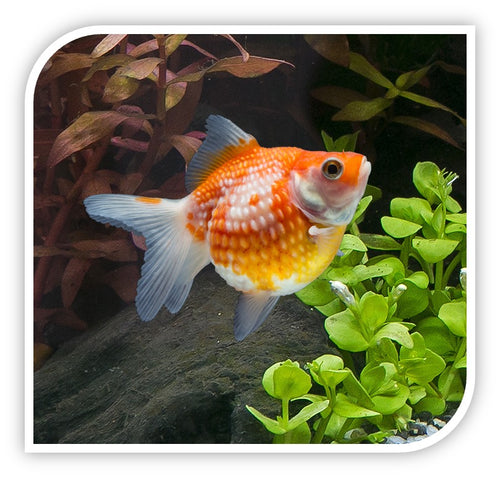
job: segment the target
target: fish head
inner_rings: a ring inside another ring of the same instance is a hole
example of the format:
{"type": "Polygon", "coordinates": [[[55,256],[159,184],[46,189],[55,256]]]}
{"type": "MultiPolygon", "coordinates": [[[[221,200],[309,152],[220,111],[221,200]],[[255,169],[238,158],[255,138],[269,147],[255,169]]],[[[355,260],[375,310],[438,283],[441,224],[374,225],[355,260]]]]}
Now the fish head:
{"type": "Polygon", "coordinates": [[[371,164],[364,155],[352,152],[315,152],[303,151],[297,158],[291,170],[289,186],[292,201],[312,222],[329,226],[338,225],[345,225],[350,222],[356,210],[357,205],[364,194],[371,168],[371,164]]]}

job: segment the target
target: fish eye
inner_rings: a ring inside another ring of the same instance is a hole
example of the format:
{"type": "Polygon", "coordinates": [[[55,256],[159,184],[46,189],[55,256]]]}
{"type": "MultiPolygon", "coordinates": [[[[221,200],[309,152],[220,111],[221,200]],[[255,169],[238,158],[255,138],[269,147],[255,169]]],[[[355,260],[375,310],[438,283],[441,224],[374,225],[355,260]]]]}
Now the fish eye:
{"type": "Polygon", "coordinates": [[[335,158],[328,158],[322,165],[322,172],[324,176],[328,179],[333,180],[340,178],[343,172],[344,167],[342,162],[335,158]]]}

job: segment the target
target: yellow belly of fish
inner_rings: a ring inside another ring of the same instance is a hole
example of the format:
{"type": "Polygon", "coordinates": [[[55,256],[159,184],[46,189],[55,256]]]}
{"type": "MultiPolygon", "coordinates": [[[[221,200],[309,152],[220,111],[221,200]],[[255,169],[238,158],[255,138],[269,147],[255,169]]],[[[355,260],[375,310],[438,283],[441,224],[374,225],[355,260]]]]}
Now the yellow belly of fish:
{"type": "Polygon", "coordinates": [[[257,231],[240,229],[231,233],[213,232],[210,237],[210,254],[217,271],[231,286],[240,291],[270,291],[277,295],[285,295],[296,292],[308,284],[322,273],[333,259],[341,242],[345,227],[340,227],[326,240],[322,238],[311,238],[308,233],[310,223],[303,217],[297,216],[294,221],[285,224],[279,223],[268,229],[257,231]]]}

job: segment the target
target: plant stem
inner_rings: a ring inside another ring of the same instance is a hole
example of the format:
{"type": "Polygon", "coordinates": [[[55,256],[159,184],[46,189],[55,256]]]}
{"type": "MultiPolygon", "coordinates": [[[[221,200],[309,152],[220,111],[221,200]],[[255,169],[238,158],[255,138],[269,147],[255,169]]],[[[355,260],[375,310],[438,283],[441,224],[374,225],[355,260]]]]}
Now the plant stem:
{"type": "MultiPolygon", "coordinates": [[[[66,202],[59,210],[52,224],[48,234],[44,242],[44,246],[55,246],[72,210],[80,196],[82,188],[92,175],[98,166],[107,149],[109,142],[109,137],[107,141],[102,141],[99,146],[92,151],[86,150],[79,152],[86,158],[86,165],[82,173],[71,189],[66,198],[66,202]]],[[[53,256],[46,256],[39,259],[34,275],[34,308],[39,307],[42,299],[45,286],[45,282],[52,263],[53,256]]]]}
{"type": "Polygon", "coordinates": [[[286,428],[288,424],[289,418],[289,401],[286,399],[282,399],[282,410],[283,426],[286,428]]]}
{"type": "Polygon", "coordinates": [[[404,266],[406,271],[408,269],[408,265],[410,250],[411,239],[410,237],[406,237],[403,241],[401,249],[400,258],[400,259],[404,266]]]}
{"type": "Polygon", "coordinates": [[[358,226],[354,221],[351,225],[350,229],[352,234],[358,236],[359,238],[360,232],[360,231],[358,226]]]}
{"type": "Polygon", "coordinates": [[[311,443],[315,444],[319,444],[321,443],[328,424],[333,413],[333,409],[326,417],[322,417],[320,420],[318,427],[311,441],[311,443]]]}
{"type": "Polygon", "coordinates": [[[443,288],[447,286],[451,275],[455,269],[461,261],[461,250],[459,253],[454,256],[450,263],[447,267],[444,273],[442,282],[443,288]]]}
{"type": "Polygon", "coordinates": [[[434,289],[437,290],[442,290],[443,286],[443,261],[440,261],[436,263],[435,270],[435,285],[434,289]]]}

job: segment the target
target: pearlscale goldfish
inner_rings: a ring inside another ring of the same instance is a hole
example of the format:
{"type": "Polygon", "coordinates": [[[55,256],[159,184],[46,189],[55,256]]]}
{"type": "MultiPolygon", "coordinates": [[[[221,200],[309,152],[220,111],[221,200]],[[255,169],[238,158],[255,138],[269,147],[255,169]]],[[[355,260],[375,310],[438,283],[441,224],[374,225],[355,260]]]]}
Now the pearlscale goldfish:
{"type": "Polygon", "coordinates": [[[91,195],[84,202],[89,215],[97,221],[114,225],[144,236],[147,248],[137,291],[136,305],[139,316],[146,321],[153,319],[163,304],[172,314],[179,311],[188,295],[194,278],[200,270],[211,262],[229,285],[241,292],[234,319],[235,338],[240,341],[260,326],[271,312],[279,297],[297,292],[318,277],[332,261],[338,250],[344,233],[365,190],[371,167],[365,156],[351,152],[312,152],[293,147],[264,148],[251,136],[222,116],[210,116],[207,121],[207,137],[188,165],[185,178],[186,189],[190,194],[182,199],[175,200],[114,194],[91,195]]]}

